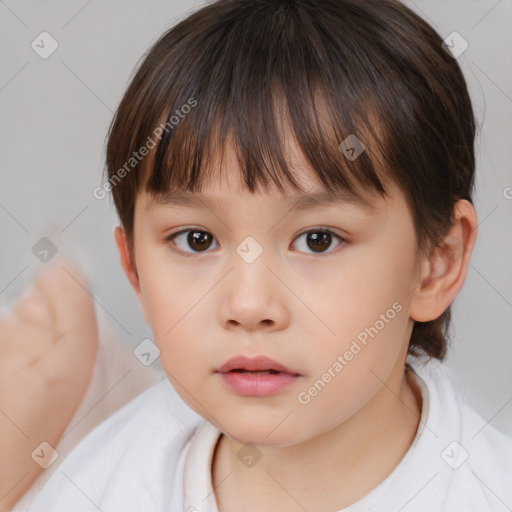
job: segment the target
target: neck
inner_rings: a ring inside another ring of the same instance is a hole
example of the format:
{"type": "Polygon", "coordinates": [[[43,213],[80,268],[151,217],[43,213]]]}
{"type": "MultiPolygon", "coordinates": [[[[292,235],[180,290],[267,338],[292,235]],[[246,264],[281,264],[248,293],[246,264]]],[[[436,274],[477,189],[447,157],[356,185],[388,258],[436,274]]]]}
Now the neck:
{"type": "Polygon", "coordinates": [[[237,453],[244,445],[222,434],[215,451],[212,464],[212,480],[220,512],[242,511],[246,512],[264,510],[286,512],[302,512],[306,509],[321,512],[329,512],[346,507],[362,498],[386,478],[398,464],[408,450],[417,431],[422,406],[421,393],[407,371],[393,389],[386,383],[375,396],[347,421],[306,442],[290,446],[258,446],[264,455],[255,466],[247,467],[238,459],[237,453]]]}

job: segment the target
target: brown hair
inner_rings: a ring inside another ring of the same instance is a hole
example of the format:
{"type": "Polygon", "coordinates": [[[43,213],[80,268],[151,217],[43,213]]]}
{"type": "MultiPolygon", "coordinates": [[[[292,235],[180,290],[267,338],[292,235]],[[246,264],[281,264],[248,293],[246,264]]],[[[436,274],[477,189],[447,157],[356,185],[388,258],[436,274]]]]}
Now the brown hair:
{"type": "MultiPolygon", "coordinates": [[[[253,193],[259,184],[267,188],[270,179],[281,191],[283,180],[302,192],[290,173],[283,151],[283,122],[327,189],[347,192],[365,204],[364,189],[386,196],[385,179],[394,180],[404,193],[413,216],[417,238],[418,255],[426,255],[438,245],[452,221],[453,207],[458,198],[470,201],[474,182],[474,154],[475,120],[464,77],[455,59],[442,46],[442,39],[429,24],[397,0],[221,0],[203,6],[161,36],[144,57],[121,102],[110,127],[106,151],[108,180],[120,221],[127,237],[134,266],[133,235],[135,198],[143,186],[152,198],[175,190],[200,191],[212,156],[223,150],[229,137],[233,142],[247,188],[253,193]],[[347,158],[337,146],[354,133],[367,149],[355,159],[347,158]]],[[[408,352],[444,359],[450,318],[450,306],[437,320],[414,323],[408,352]]]]}

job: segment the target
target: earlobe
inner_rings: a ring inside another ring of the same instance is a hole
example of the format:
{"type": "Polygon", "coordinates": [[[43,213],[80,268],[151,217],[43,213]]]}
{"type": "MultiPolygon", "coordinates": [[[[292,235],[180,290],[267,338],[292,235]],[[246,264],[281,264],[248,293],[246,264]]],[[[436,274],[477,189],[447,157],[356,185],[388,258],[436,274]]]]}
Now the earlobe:
{"type": "Polygon", "coordinates": [[[409,313],[412,320],[424,322],[436,319],[447,309],[463,285],[468,269],[470,256],[476,239],[477,227],[476,213],[471,203],[466,200],[459,200],[455,205],[452,225],[439,245],[423,263],[423,272],[420,283],[415,290],[409,313]]]}

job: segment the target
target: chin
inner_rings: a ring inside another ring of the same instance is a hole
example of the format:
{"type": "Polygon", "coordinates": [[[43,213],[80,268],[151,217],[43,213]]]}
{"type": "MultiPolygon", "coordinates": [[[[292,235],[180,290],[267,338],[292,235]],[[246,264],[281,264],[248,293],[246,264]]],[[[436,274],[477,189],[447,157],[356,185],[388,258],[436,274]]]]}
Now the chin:
{"type": "MultiPolygon", "coordinates": [[[[297,433],[283,426],[276,427],[282,419],[278,421],[272,419],[268,421],[256,421],[253,419],[249,421],[233,423],[227,422],[222,423],[229,431],[229,433],[224,432],[226,436],[235,441],[242,444],[251,444],[259,446],[271,446],[276,447],[292,445],[302,440],[296,439],[297,433]]],[[[301,438],[304,434],[305,433],[301,433],[301,438]]]]}

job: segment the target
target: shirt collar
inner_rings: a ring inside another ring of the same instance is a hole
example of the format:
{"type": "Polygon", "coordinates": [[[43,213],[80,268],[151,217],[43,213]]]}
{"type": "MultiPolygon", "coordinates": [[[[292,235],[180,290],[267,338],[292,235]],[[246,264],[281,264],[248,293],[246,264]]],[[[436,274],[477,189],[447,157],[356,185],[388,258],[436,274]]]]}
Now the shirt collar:
{"type": "Polygon", "coordinates": [[[215,496],[212,486],[211,473],[211,468],[214,450],[219,440],[221,433],[214,425],[207,421],[201,425],[193,438],[186,457],[184,471],[184,512],[218,512],[215,496]]]}

